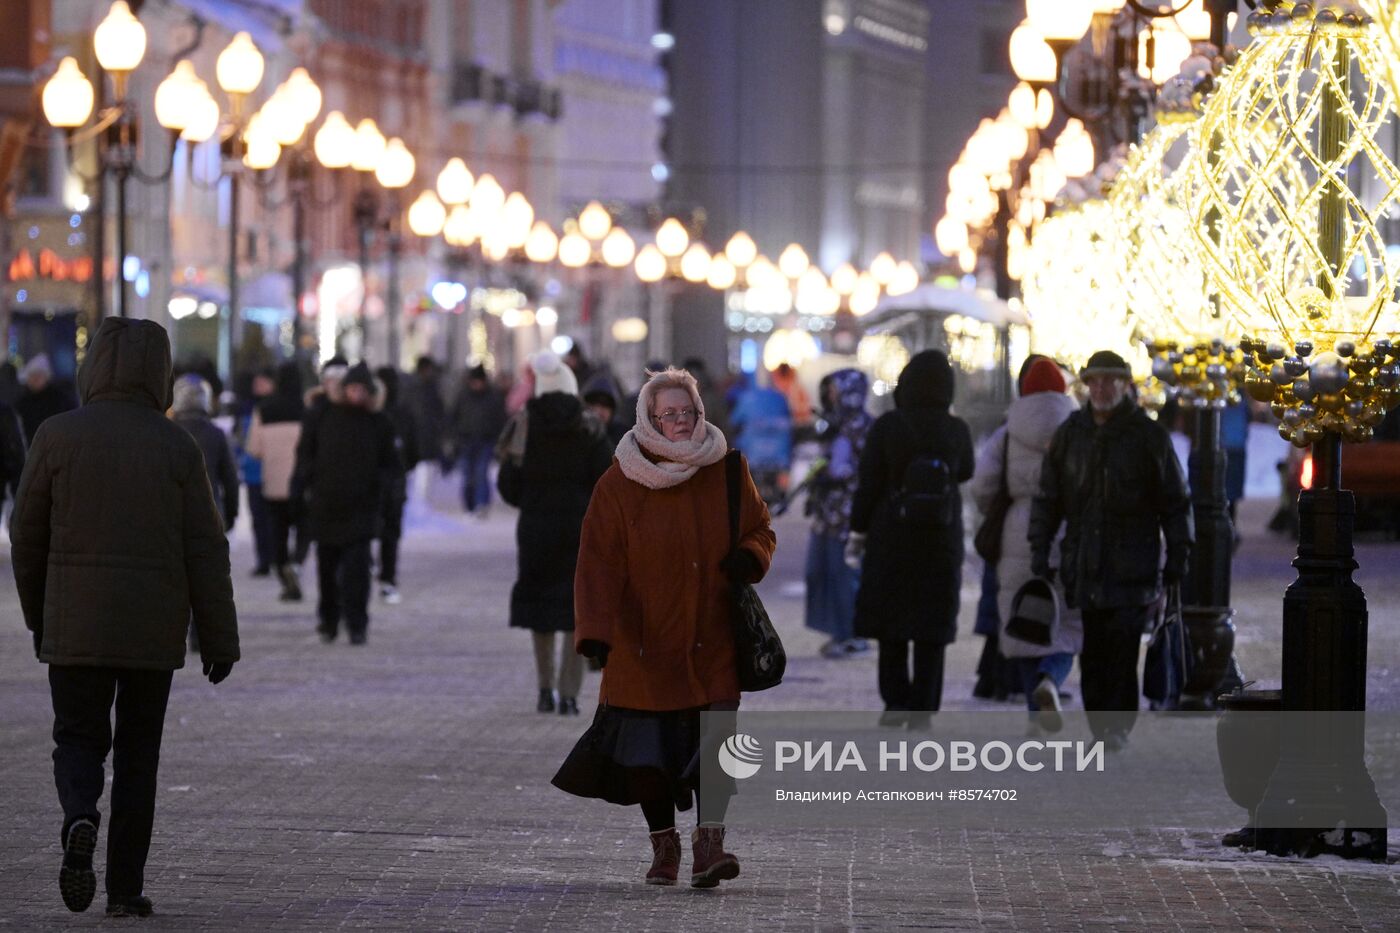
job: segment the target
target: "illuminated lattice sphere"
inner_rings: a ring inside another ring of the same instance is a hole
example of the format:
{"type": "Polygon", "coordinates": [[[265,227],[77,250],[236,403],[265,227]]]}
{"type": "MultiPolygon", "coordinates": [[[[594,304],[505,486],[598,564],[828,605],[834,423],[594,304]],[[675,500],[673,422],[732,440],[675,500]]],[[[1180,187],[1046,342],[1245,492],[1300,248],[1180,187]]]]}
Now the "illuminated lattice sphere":
{"type": "Polygon", "coordinates": [[[1149,368],[1146,351],[1135,335],[1135,323],[1129,316],[1122,280],[1124,261],[1109,202],[1100,198],[1064,205],[1042,223],[1028,251],[1026,277],[1023,281],[1024,305],[1032,320],[1032,349],[1077,370],[1094,351],[1112,349],[1133,364],[1135,372],[1145,376],[1149,368]]]}
{"type": "Polygon", "coordinates": [[[1380,228],[1400,193],[1400,171],[1381,148],[1395,118],[1379,31],[1353,12],[1340,15],[1327,4],[1272,2],[1250,16],[1254,38],[1207,103],[1198,129],[1200,143],[1185,167],[1185,194],[1208,281],[1226,311],[1245,324],[1246,389],[1253,398],[1271,403],[1284,437],[1302,447],[1334,431],[1353,441],[1365,440],[1400,394],[1389,335],[1396,330],[1394,295],[1397,275],[1380,228]]]}

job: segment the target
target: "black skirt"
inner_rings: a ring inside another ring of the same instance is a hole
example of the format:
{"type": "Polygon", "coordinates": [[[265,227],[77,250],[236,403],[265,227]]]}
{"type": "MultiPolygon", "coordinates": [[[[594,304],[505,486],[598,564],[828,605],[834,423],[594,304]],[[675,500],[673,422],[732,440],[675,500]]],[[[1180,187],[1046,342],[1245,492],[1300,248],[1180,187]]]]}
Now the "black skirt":
{"type": "MultiPolygon", "coordinates": [[[[581,797],[601,799],[618,805],[634,805],[653,800],[671,800],[679,811],[689,810],[698,786],[702,738],[701,713],[710,707],[703,707],[671,711],[646,711],[599,705],[593,721],[552,779],[552,784],[565,792],[581,797]]],[[[728,735],[718,735],[720,742],[728,735]]]]}

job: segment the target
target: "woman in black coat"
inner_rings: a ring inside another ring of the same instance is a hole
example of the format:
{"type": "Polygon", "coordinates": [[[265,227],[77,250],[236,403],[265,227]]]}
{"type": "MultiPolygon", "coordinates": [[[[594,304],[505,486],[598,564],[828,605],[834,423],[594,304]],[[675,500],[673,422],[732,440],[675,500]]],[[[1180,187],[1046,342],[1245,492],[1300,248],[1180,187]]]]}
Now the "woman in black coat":
{"type": "Polygon", "coordinates": [[[559,713],[566,715],[578,714],[577,697],[582,681],[582,658],[574,651],[573,638],[567,635],[559,644],[557,678],[555,664],[557,633],[574,630],[574,578],[582,526],[595,483],[611,465],[613,448],[602,424],[582,405],[573,375],[554,353],[542,352],[532,361],[536,382],[536,395],[510,425],[511,438],[498,475],[498,489],[506,502],[520,509],[517,531],[518,578],[511,593],[510,626],[532,630],[539,690],[538,712],[553,712],[557,685],[559,713]]]}
{"type": "Polygon", "coordinates": [[[948,411],[954,397],[954,376],[945,353],[932,349],[916,354],[902,371],[895,393],[896,409],[881,416],[871,427],[859,468],[859,484],[853,500],[847,561],[862,570],[856,609],[855,636],[879,641],[879,688],[886,710],[883,725],[925,727],[941,702],[945,646],[955,639],[964,551],[959,485],[973,475],[975,455],[968,426],[948,411]],[[909,662],[911,641],[914,647],[912,675],[909,662]]]}

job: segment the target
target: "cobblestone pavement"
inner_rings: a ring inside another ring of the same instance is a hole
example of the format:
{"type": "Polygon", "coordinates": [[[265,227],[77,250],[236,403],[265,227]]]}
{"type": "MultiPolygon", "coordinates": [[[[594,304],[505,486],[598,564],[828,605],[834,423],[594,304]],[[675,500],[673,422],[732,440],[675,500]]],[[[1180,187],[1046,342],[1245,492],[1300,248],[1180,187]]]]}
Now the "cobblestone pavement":
{"type": "MultiPolygon", "coordinates": [[[[970,832],[899,826],[753,833],[731,826],[731,846],[743,861],[743,876],[709,893],[640,884],[650,853],[638,812],[569,798],[547,781],[592,712],[596,675],[590,675],[580,719],[535,714],[532,662],[526,636],[505,627],[508,589],[513,577],[513,517],[502,510],[481,522],[417,507],[407,538],[401,606],[375,605],[368,648],[318,643],[309,608],[278,604],[271,581],[251,578],[246,529],[239,529],[234,566],[245,659],[218,689],[201,679],[196,664],[178,673],[167,719],[156,828],[146,887],[159,912],[142,926],[162,930],[244,929],[589,930],[932,928],[954,930],[1400,930],[1400,896],[1394,866],[1244,855],[1216,847],[1213,834],[1172,829],[1064,834],[970,832]]],[[[56,887],[59,815],[51,783],[48,697],[44,669],[33,661],[6,568],[0,590],[6,624],[0,627],[0,927],[27,930],[87,928],[136,922],[103,920],[101,899],[82,917],[65,912],[56,887]]],[[[766,709],[875,709],[874,657],[833,663],[815,657],[821,638],[801,628],[801,578],[807,529],[793,517],[779,525],[779,562],[762,591],[793,656],[787,685],[745,704],[766,709]]],[[[1256,502],[1246,514],[1247,538],[1235,570],[1241,656],[1250,677],[1277,681],[1280,596],[1290,578],[1290,545],[1259,532],[1268,505],[1256,502]]],[[[1399,708],[1396,545],[1371,541],[1358,553],[1371,602],[1371,706],[1399,708]]],[[[964,634],[948,655],[947,707],[991,707],[968,698],[980,640],[964,634]]],[[[968,586],[962,630],[968,633],[974,593],[968,586]]]]}

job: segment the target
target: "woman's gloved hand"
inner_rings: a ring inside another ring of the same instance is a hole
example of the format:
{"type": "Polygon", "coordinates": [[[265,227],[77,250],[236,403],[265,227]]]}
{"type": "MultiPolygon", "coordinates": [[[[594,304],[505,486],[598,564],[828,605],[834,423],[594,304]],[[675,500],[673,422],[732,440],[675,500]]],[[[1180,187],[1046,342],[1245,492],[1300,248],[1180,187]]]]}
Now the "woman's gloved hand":
{"type": "Polygon", "coordinates": [[[610,645],[594,639],[585,639],[578,644],[579,654],[596,662],[597,669],[601,670],[606,666],[607,658],[610,651],[610,645]]]}
{"type": "Polygon", "coordinates": [[[730,551],[721,561],[719,566],[732,583],[751,583],[759,579],[761,575],[761,567],[756,557],[747,549],[740,547],[730,551]]]}
{"type": "Polygon", "coordinates": [[[846,565],[853,570],[861,570],[865,550],[866,534],[851,531],[848,536],[843,555],[846,565]]]}

